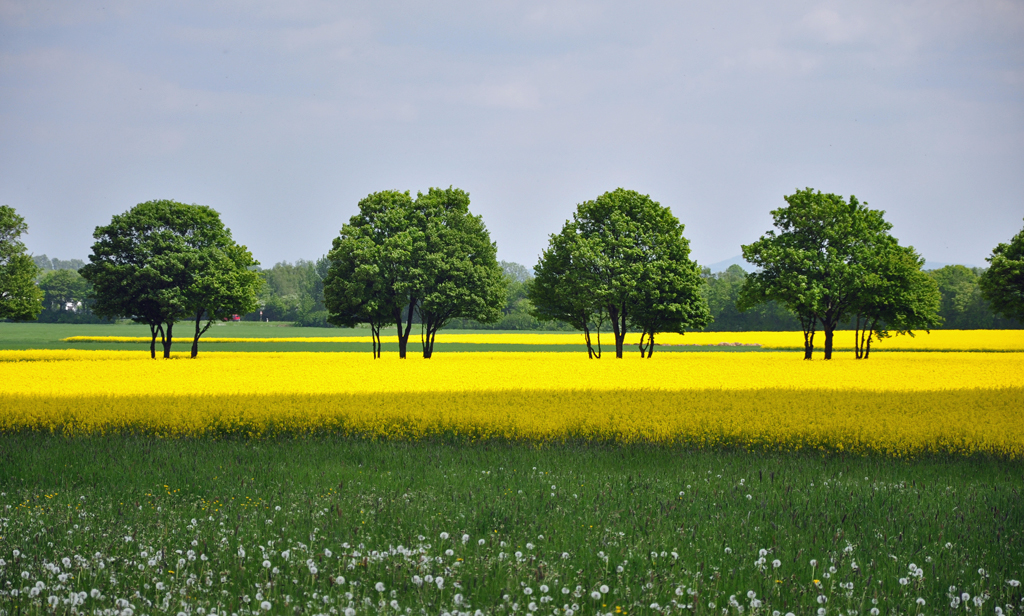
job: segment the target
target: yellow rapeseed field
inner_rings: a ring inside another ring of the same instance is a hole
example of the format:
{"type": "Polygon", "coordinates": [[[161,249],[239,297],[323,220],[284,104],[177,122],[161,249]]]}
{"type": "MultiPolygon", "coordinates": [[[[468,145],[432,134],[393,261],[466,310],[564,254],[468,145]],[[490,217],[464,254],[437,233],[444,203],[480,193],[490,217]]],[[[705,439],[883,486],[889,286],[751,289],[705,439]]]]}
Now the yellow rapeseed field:
{"type": "MultiPolygon", "coordinates": [[[[1024,352],[1024,330],[936,330],[931,332],[916,332],[914,336],[904,335],[872,342],[872,351],[987,351],[1024,352]]],[[[700,346],[731,344],[757,345],[769,349],[803,349],[803,332],[692,332],[684,335],[669,333],[656,335],[656,344],[664,346],[695,345],[700,346]]],[[[452,333],[440,332],[435,343],[553,345],[584,345],[582,333],[452,333]]],[[[201,343],[303,343],[320,343],[363,342],[370,346],[371,338],[367,336],[246,338],[242,337],[216,337],[202,338],[201,343]]],[[[64,339],[65,342],[100,342],[149,343],[150,339],[145,337],[93,336],[74,336],[64,339]]],[[[854,333],[849,331],[836,332],[834,343],[836,350],[853,351],[854,333]]],[[[601,337],[602,345],[614,347],[614,337],[606,332],[601,337]]],[[[626,345],[635,346],[639,343],[639,334],[626,335],[626,345]]],[[[816,349],[823,349],[824,335],[819,332],[815,338],[816,349]]],[[[397,336],[381,336],[382,343],[398,343],[397,336]]],[[[187,343],[192,338],[184,337],[178,340],[187,343]]],[[[417,336],[411,336],[412,341],[418,341],[417,336]]]]}
{"type": "Polygon", "coordinates": [[[652,359],[588,360],[584,354],[548,353],[442,353],[429,360],[388,356],[375,360],[363,353],[207,353],[196,359],[150,360],[144,351],[0,351],[0,432],[35,430],[69,434],[138,432],[167,436],[238,434],[264,436],[282,433],[333,433],[383,439],[448,438],[521,440],[538,443],[577,440],[782,450],[815,449],[908,456],[926,453],[985,454],[1011,458],[1024,457],[1024,353],[883,353],[863,362],[844,356],[830,362],[804,362],[798,353],[656,353],[652,359]]]}

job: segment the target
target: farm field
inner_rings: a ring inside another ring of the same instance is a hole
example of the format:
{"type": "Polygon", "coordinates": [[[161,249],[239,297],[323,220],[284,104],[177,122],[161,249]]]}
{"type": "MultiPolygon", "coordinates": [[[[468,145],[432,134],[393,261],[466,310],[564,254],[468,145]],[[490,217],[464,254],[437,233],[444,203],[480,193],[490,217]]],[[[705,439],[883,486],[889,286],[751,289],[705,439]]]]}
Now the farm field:
{"type": "Polygon", "coordinates": [[[134,613],[387,613],[588,614],[723,613],[866,614],[967,613],[1015,613],[1023,607],[1019,581],[1024,571],[1024,512],[1020,506],[1022,463],[939,456],[910,461],[874,457],[785,453],[705,452],[643,446],[563,445],[535,448],[510,444],[400,443],[331,437],[262,440],[164,439],[135,436],[62,439],[30,434],[0,437],[0,504],[5,528],[0,543],[0,605],[10,613],[50,613],[46,601],[55,601],[59,612],[132,609],[134,613]]]}
{"type": "Polygon", "coordinates": [[[584,353],[447,352],[428,360],[353,353],[219,351],[231,343],[209,344],[196,360],[152,361],[143,350],[98,350],[90,343],[70,349],[0,351],[0,608],[8,613],[203,614],[666,614],[856,614],[1011,613],[1023,611],[1024,492],[1024,353],[914,352],[880,353],[863,362],[841,353],[834,361],[802,361],[802,353],[656,353],[652,359],[588,360],[584,353]]]}
{"type": "MultiPolygon", "coordinates": [[[[370,352],[371,344],[368,329],[327,328],[302,328],[279,323],[235,322],[217,324],[201,339],[200,352],[215,351],[248,352],[370,352]],[[216,338],[244,339],[253,341],[209,342],[216,338]]],[[[133,348],[148,348],[149,340],[148,326],[134,324],[88,325],[29,323],[0,323],[0,350],[59,349],[123,350],[133,348]],[[89,341],[69,342],[68,338],[85,338],[89,341]],[[134,340],[127,342],[115,339],[134,340]]],[[[566,334],[562,332],[539,332],[541,336],[552,336],[548,344],[533,338],[539,333],[531,332],[525,342],[511,343],[512,337],[523,336],[523,332],[486,332],[487,343],[479,343],[480,330],[445,330],[436,347],[437,352],[508,351],[575,352],[587,353],[582,334],[566,334]],[[457,340],[464,336],[472,336],[476,342],[444,342],[443,337],[453,337],[457,340]]],[[[192,334],[188,323],[176,326],[173,347],[177,351],[187,352],[191,346],[192,334]]],[[[663,347],[664,351],[711,351],[746,352],[763,350],[757,347],[663,347]]],[[[384,353],[398,353],[397,336],[382,336],[384,353]]],[[[409,337],[409,353],[421,354],[422,348],[417,330],[409,337]]],[[[614,355],[614,338],[602,336],[602,342],[611,341],[614,355]]],[[[728,336],[715,342],[728,341],[728,336]]]]}
{"type": "MultiPolygon", "coordinates": [[[[327,328],[302,328],[276,323],[235,322],[216,324],[200,341],[200,351],[278,352],[287,351],[361,352],[370,350],[369,329],[327,328]]],[[[136,324],[84,325],[25,323],[0,323],[0,350],[37,349],[69,349],[120,350],[133,347],[148,348],[149,337],[148,327],[136,324]]],[[[460,330],[442,330],[437,337],[437,352],[498,351],[587,352],[581,333],[460,330]]],[[[872,352],[899,351],[941,351],[1024,352],[1024,330],[936,330],[929,333],[920,331],[913,337],[904,335],[872,342],[872,352]]],[[[658,352],[728,351],[735,352],[801,350],[802,332],[691,332],[686,334],[659,334],[656,338],[658,352]]],[[[181,323],[175,330],[174,349],[186,352],[192,344],[189,323],[181,323]]],[[[853,352],[853,331],[838,331],[835,338],[835,349],[840,352],[853,352]]],[[[398,352],[397,337],[389,327],[381,335],[385,354],[398,352]]],[[[603,332],[601,339],[604,350],[614,354],[614,339],[610,332],[603,332]]],[[[410,353],[421,353],[418,331],[414,331],[409,340],[410,353]]],[[[626,345],[632,353],[640,338],[637,334],[627,334],[626,345]]],[[[823,348],[824,336],[819,333],[815,340],[817,352],[823,348]]]]}
{"type": "Polygon", "coordinates": [[[209,353],[194,360],[152,361],[144,351],[0,351],[0,379],[5,382],[0,430],[10,432],[39,430],[70,435],[137,432],[170,436],[311,434],[332,433],[372,438],[414,440],[438,436],[491,440],[539,442],[590,441],[779,450],[856,451],[906,457],[925,452],[994,455],[1013,459],[1024,455],[1024,423],[1019,420],[1024,403],[1024,353],[894,353],[859,362],[847,356],[828,362],[806,362],[796,353],[720,354],[716,353],[655,355],[653,359],[589,360],[584,354],[534,353],[448,353],[429,360],[388,356],[375,361],[363,353],[209,353]]]}

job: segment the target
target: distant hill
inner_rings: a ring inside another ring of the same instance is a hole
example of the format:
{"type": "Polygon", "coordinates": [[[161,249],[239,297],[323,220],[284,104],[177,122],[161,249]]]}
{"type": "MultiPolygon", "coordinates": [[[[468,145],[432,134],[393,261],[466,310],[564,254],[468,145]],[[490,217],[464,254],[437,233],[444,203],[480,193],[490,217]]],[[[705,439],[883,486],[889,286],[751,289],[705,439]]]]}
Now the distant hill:
{"type": "MultiPolygon", "coordinates": [[[[925,270],[931,270],[940,269],[944,267],[958,264],[935,262],[926,260],[926,261],[922,269],[925,270]]],[[[981,267],[986,267],[969,264],[960,264],[968,268],[981,267]]]]}
{"type": "Polygon", "coordinates": [[[700,264],[709,268],[713,274],[724,271],[734,264],[739,265],[747,272],[751,272],[755,270],[755,267],[743,259],[742,255],[738,255],[729,259],[706,265],[700,264]]]}

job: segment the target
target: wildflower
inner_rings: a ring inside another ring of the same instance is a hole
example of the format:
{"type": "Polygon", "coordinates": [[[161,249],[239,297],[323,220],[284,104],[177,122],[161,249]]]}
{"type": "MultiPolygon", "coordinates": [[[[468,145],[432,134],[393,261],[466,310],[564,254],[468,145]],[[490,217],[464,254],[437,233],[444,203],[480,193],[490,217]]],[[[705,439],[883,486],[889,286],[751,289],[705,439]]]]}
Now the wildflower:
{"type": "Polygon", "coordinates": [[[261,602],[260,607],[263,611],[268,611],[271,609],[272,605],[269,601],[265,600],[261,602]]]}
{"type": "Polygon", "coordinates": [[[325,549],[324,552],[324,556],[328,558],[331,558],[332,556],[332,551],[329,549],[325,549]]]}
{"type": "Polygon", "coordinates": [[[272,564],[269,560],[264,560],[262,564],[264,568],[270,568],[272,564]]]}
{"type": "Polygon", "coordinates": [[[919,597],[918,599],[917,597],[916,603],[919,605],[924,606],[926,603],[925,599],[919,597]]]}
{"type": "Polygon", "coordinates": [[[600,600],[601,598],[601,593],[595,590],[591,594],[592,599],[596,600],[600,600]]]}
{"type": "Polygon", "coordinates": [[[773,568],[777,569],[777,568],[781,567],[782,562],[778,559],[772,560],[772,564],[773,568]]]}
{"type": "Polygon", "coordinates": [[[523,589],[524,594],[529,595],[527,596],[532,595],[533,591],[534,590],[530,587],[528,586],[523,589]]]}
{"type": "Polygon", "coordinates": [[[479,540],[478,541],[478,545],[482,546],[485,545],[486,541],[485,539],[481,539],[479,540]]]}
{"type": "Polygon", "coordinates": [[[434,582],[439,590],[442,590],[444,587],[444,578],[439,576],[434,579],[434,582]]]}
{"type": "Polygon", "coordinates": [[[344,610],[344,612],[345,616],[355,616],[356,612],[354,608],[349,607],[344,610]]]}
{"type": "Polygon", "coordinates": [[[1020,581],[1019,581],[1015,579],[1011,579],[1006,582],[1010,585],[1010,586],[1015,588],[1020,586],[1020,581]]]}
{"type": "Polygon", "coordinates": [[[380,593],[384,592],[385,590],[385,585],[381,582],[377,582],[375,585],[375,590],[380,593]]]}
{"type": "Polygon", "coordinates": [[[599,589],[602,595],[603,594],[607,594],[609,591],[609,587],[606,585],[601,585],[599,589]]]}
{"type": "Polygon", "coordinates": [[[446,540],[449,538],[449,534],[446,532],[441,532],[440,535],[441,540],[446,540]]]}

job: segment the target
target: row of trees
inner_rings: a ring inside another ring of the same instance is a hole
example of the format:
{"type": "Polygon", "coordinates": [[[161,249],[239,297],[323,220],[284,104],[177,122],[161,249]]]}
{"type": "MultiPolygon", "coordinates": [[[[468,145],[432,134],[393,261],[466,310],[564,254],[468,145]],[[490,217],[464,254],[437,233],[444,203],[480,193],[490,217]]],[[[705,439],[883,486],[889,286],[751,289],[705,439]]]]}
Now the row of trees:
{"type": "Polygon", "coordinates": [[[571,220],[550,241],[531,278],[525,267],[496,261],[496,249],[480,217],[470,214],[468,193],[451,187],[410,196],[409,192],[387,191],[369,195],[333,244],[330,254],[316,262],[278,265],[262,273],[246,247],[237,245],[212,208],[166,201],[145,202],[96,229],[92,256],[79,275],[60,261],[28,256],[19,237],[27,228],[12,208],[0,205],[0,318],[35,319],[45,303],[50,311],[87,309],[104,318],[128,318],[150,325],[152,356],[160,336],[165,358],[170,352],[174,323],[194,320],[192,355],[197,355],[199,340],[215,320],[256,310],[273,311],[272,297],[299,297],[295,311],[313,324],[370,325],[375,358],[380,355],[380,328],[395,325],[403,358],[414,323],[420,325],[424,357],[431,357],[437,330],[451,324],[520,322],[522,330],[543,322],[583,331],[590,357],[601,357],[600,330],[610,326],[620,358],[627,330],[641,332],[641,354],[651,357],[656,333],[706,328],[714,311],[723,329],[738,321],[799,326],[804,330],[805,358],[812,356],[816,332],[825,333],[825,358],[831,358],[835,330],[850,325],[855,331],[858,357],[868,357],[872,339],[934,327],[968,314],[980,302],[986,302],[1003,318],[1024,321],[1024,231],[993,250],[989,269],[981,273],[957,265],[926,273],[914,248],[899,245],[882,213],[856,200],[806,189],[785,197],[787,205],[772,212],[776,228],[743,249],[745,259],[760,268],[749,276],[738,267],[713,276],[691,260],[682,225],[669,211],[647,196],[621,188],[579,205],[571,220]]]}

